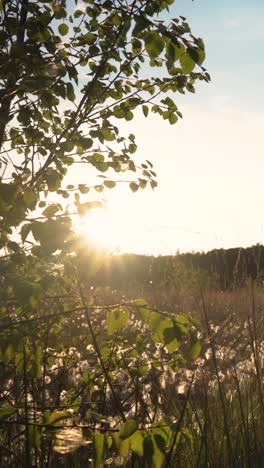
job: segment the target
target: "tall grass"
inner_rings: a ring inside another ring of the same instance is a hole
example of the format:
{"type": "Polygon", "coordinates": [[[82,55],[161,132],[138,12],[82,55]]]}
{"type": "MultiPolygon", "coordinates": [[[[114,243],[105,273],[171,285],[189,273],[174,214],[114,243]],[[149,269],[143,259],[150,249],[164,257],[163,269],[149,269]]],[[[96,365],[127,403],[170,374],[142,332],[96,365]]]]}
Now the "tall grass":
{"type": "MultiPolygon", "coordinates": [[[[264,467],[264,397],[263,380],[264,358],[264,289],[249,282],[247,287],[223,292],[211,287],[202,293],[197,283],[191,285],[191,289],[168,286],[161,288],[150,287],[142,290],[113,291],[107,288],[95,289],[98,304],[119,303],[132,297],[143,297],[155,308],[177,313],[181,312],[188,313],[201,322],[200,341],[203,349],[197,361],[180,361],[177,368],[173,369],[164,363],[162,370],[156,370],[147,362],[149,369],[142,377],[136,376],[128,389],[126,381],[117,379],[114,387],[109,391],[107,378],[109,373],[118,373],[118,368],[112,366],[112,356],[108,357],[105,382],[102,390],[95,391],[89,401],[95,414],[111,414],[114,400],[121,401],[126,418],[135,418],[145,422],[144,430],[162,419],[164,426],[173,424],[173,433],[167,446],[159,447],[164,456],[162,467],[197,468],[202,467],[229,468],[264,467]],[[134,399],[135,405],[129,404],[134,399]]],[[[0,466],[8,466],[8,460],[18,460],[21,452],[27,461],[25,466],[66,467],[80,468],[84,466],[94,466],[91,442],[79,443],[80,429],[72,425],[64,428],[58,435],[61,444],[59,453],[54,453],[52,443],[47,438],[45,451],[49,454],[44,456],[41,444],[34,452],[35,462],[28,442],[33,435],[28,433],[32,417],[25,397],[24,405],[27,425],[17,427],[22,431],[22,436],[16,432],[12,433],[10,424],[10,441],[0,444],[0,466]],[[63,437],[68,439],[64,445],[63,437]],[[24,447],[19,441],[24,441],[24,447]],[[44,460],[42,464],[37,460],[44,460]]],[[[82,374],[86,358],[89,366],[95,365],[93,352],[84,340],[85,348],[78,351],[72,346],[69,350],[71,354],[54,360],[52,368],[48,368],[48,354],[44,356],[43,377],[44,387],[53,399],[59,398],[60,405],[67,390],[66,379],[70,379],[82,396],[81,404],[75,404],[84,410],[77,418],[87,418],[86,410],[88,397],[83,391],[82,374]],[[60,361],[67,358],[70,363],[62,365],[60,361]],[[78,373],[77,384],[74,379],[78,373]]],[[[150,462],[129,452],[120,456],[113,451],[106,460],[104,466],[135,468],[153,468],[150,462]]],[[[65,334],[65,341],[74,339],[74,330],[79,334],[85,331],[84,324],[87,318],[84,314],[71,330],[72,337],[65,334]]],[[[34,390],[25,373],[23,386],[25,395],[30,392],[34,399],[34,390]]],[[[164,359],[158,347],[151,357],[152,362],[164,359]]],[[[126,358],[122,356],[124,371],[126,375],[126,358]]],[[[30,410],[37,416],[37,409],[31,405],[30,410]]],[[[42,396],[45,406],[46,393],[42,396]]],[[[51,342],[46,350],[51,351],[51,342]]],[[[49,340],[44,333],[44,340],[49,340]]],[[[23,362],[26,366],[26,355],[23,362]]],[[[113,430],[119,430],[116,425],[113,430]]],[[[131,327],[127,333],[131,334],[131,327]]]]}
{"type": "MultiPolygon", "coordinates": [[[[181,439],[176,449],[170,466],[185,467],[264,467],[264,430],[263,375],[264,340],[263,329],[263,291],[259,289],[255,291],[252,283],[250,289],[224,293],[209,292],[210,305],[207,309],[206,299],[202,296],[200,309],[204,326],[203,342],[204,346],[203,353],[193,370],[192,387],[188,392],[182,424],[188,432],[188,441],[181,439]],[[216,323],[212,300],[213,296],[216,304],[221,305],[222,312],[216,323]],[[227,315],[225,308],[230,311],[227,315]]],[[[177,395],[173,404],[177,408],[177,395]]],[[[179,417],[179,412],[175,411],[175,415],[179,417]]]]}
{"type": "MultiPolygon", "coordinates": [[[[152,306],[176,312],[186,312],[199,319],[202,325],[201,330],[202,353],[196,363],[184,365],[173,375],[169,372],[161,377],[164,382],[158,387],[159,397],[159,410],[164,414],[169,414],[178,421],[178,429],[163,466],[188,468],[209,467],[215,468],[236,467],[264,467],[264,403],[263,386],[264,364],[264,290],[250,281],[245,287],[226,291],[209,288],[203,295],[197,285],[189,290],[173,287],[134,289],[129,289],[123,293],[126,297],[143,295],[152,306]]],[[[109,291],[109,299],[114,297],[118,301],[119,293],[109,291]]],[[[139,465],[126,461],[125,466],[148,466],[143,464],[139,465]]]]}

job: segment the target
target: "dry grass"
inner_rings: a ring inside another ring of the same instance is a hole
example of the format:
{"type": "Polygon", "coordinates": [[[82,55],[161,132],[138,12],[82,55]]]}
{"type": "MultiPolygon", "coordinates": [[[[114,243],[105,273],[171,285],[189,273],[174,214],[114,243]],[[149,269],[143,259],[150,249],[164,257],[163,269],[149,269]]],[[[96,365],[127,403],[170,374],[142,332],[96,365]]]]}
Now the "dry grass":
{"type": "Polygon", "coordinates": [[[184,366],[175,373],[169,372],[162,376],[162,383],[159,389],[164,413],[179,417],[185,397],[188,399],[184,413],[183,424],[189,432],[179,443],[172,462],[172,466],[187,467],[264,467],[264,392],[263,385],[264,363],[264,289],[249,282],[244,288],[228,291],[222,291],[215,289],[206,289],[203,294],[198,287],[188,288],[165,287],[159,288],[151,284],[148,288],[117,292],[108,291],[109,299],[118,301],[142,296],[153,307],[177,313],[182,312],[192,315],[201,320],[201,330],[202,354],[193,366],[184,366]],[[191,392],[186,395],[191,384],[191,392]],[[192,442],[188,441],[188,436],[192,442]]]}

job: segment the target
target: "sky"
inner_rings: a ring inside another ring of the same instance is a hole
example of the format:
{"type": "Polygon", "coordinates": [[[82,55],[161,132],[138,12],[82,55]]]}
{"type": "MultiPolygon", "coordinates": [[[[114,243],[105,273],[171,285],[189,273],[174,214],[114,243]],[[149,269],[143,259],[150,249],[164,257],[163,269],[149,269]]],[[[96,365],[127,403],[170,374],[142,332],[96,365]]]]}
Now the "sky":
{"type": "Polygon", "coordinates": [[[264,212],[263,208],[264,194],[264,160],[262,139],[264,119],[263,109],[264,101],[263,81],[264,71],[263,49],[264,43],[264,2],[260,0],[176,0],[171,12],[172,18],[181,15],[186,16],[194,34],[203,38],[206,46],[206,58],[205,65],[212,78],[211,84],[200,83],[195,95],[178,96],[176,102],[183,115],[183,120],[173,126],[155,116],[137,118],[123,127],[126,132],[135,134],[138,146],[136,161],[151,160],[158,175],[158,186],[155,191],[145,190],[132,194],[126,186],[106,193],[107,208],[100,214],[91,214],[84,228],[97,243],[116,252],[132,252],[158,255],[189,251],[206,251],[216,248],[247,246],[264,242],[264,212]]]}

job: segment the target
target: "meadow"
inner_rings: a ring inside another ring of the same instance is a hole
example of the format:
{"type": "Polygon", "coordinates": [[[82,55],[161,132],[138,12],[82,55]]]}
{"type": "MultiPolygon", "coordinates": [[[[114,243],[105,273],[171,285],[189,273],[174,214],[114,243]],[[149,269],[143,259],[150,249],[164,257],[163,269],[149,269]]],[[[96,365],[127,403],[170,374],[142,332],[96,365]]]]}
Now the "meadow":
{"type": "MultiPolygon", "coordinates": [[[[13,466],[17,462],[22,464],[26,455],[32,466],[57,466],[80,467],[86,466],[167,467],[262,467],[264,458],[263,445],[264,412],[263,373],[264,346],[263,342],[264,322],[263,318],[264,290],[261,282],[248,278],[242,287],[220,290],[217,276],[200,269],[189,268],[180,262],[174,263],[174,275],[162,273],[160,282],[143,284],[138,280],[119,288],[106,285],[93,285],[91,271],[102,264],[102,258],[95,264],[94,257],[86,271],[79,266],[80,277],[75,284],[64,285],[64,290],[45,297],[37,314],[19,322],[19,327],[1,328],[3,339],[1,343],[1,398],[4,403],[0,415],[2,423],[0,448],[2,465],[13,466]],[[38,343],[29,339],[38,336],[38,343]]],[[[122,272],[126,272],[126,257],[123,257],[122,272]]]]}
{"type": "MultiPolygon", "coordinates": [[[[205,286],[205,272],[189,270],[181,266],[180,271],[181,280],[169,285],[160,287],[136,288],[126,291],[127,297],[144,297],[150,306],[159,310],[168,310],[173,314],[185,313],[198,320],[200,324],[199,340],[201,344],[201,351],[199,356],[192,364],[186,360],[175,370],[165,367],[158,383],[155,379],[149,382],[151,392],[155,393],[154,412],[161,408],[164,415],[173,413],[176,419],[180,419],[182,431],[179,427],[179,438],[173,458],[168,466],[190,467],[263,466],[264,461],[262,432],[264,427],[263,372],[264,345],[263,340],[263,325],[264,289],[249,278],[244,287],[219,290],[215,285],[215,277],[205,286]]],[[[122,299],[116,292],[114,296],[116,301],[122,299]]]]}
{"type": "Polygon", "coordinates": [[[122,296],[116,291],[108,292],[117,301],[125,297],[144,297],[151,308],[169,311],[173,314],[186,314],[198,321],[200,325],[198,334],[201,347],[200,355],[192,363],[186,357],[175,370],[165,366],[158,382],[154,379],[150,381],[150,394],[155,393],[154,413],[162,408],[163,415],[172,413],[179,423],[175,450],[172,459],[164,462],[164,466],[195,467],[225,467],[229,466],[244,467],[262,467],[264,462],[263,443],[264,406],[263,393],[263,360],[264,356],[263,327],[264,290],[261,283],[248,277],[242,286],[236,288],[233,282],[224,290],[220,290],[218,277],[200,269],[190,269],[179,262],[172,276],[171,271],[164,274],[162,284],[157,286],[151,282],[148,286],[127,288],[122,296]]]}

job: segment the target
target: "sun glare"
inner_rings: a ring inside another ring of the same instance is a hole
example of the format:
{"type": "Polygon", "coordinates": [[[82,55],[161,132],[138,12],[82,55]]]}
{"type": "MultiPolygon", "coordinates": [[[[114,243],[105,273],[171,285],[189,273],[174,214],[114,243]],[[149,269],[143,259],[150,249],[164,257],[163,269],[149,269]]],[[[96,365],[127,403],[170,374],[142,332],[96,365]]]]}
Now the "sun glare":
{"type": "Polygon", "coordinates": [[[157,228],[156,210],[159,200],[155,199],[157,203],[152,203],[152,198],[155,194],[144,192],[144,195],[127,193],[121,190],[112,195],[106,202],[103,208],[94,209],[90,211],[80,220],[76,226],[76,230],[80,233],[84,242],[90,247],[110,253],[117,254],[128,253],[157,255],[168,250],[168,246],[172,245],[172,240],[168,238],[169,233],[165,230],[157,228]]]}
{"type": "Polygon", "coordinates": [[[106,207],[101,209],[91,210],[82,220],[80,224],[80,232],[83,238],[85,238],[87,242],[97,248],[115,253],[122,252],[131,248],[133,248],[133,242],[135,233],[131,227],[120,213],[111,210],[106,207]]]}

